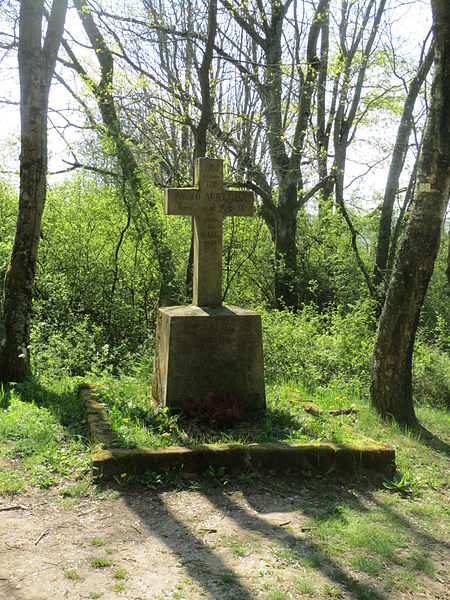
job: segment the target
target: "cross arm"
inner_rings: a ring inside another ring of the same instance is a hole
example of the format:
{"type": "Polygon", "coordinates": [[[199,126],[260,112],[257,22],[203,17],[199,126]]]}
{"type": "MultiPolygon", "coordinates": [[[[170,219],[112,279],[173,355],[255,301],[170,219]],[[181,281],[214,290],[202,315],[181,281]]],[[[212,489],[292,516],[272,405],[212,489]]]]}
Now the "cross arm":
{"type": "Polygon", "coordinates": [[[254,196],[253,192],[246,190],[228,190],[223,192],[222,192],[220,200],[222,216],[253,216],[254,210],[254,196]]]}
{"type": "Polygon", "coordinates": [[[188,215],[193,216],[198,213],[200,201],[200,192],[198,188],[169,188],[165,190],[164,203],[164,214],[169,215],[188,215]]]}

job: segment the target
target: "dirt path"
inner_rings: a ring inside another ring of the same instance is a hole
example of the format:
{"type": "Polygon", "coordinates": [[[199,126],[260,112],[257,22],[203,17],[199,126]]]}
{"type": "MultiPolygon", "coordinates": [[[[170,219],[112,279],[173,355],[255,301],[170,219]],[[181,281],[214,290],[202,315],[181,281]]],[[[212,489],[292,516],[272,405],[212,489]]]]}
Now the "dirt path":
{"type": "MultiPolygon", "coordinates": [[[[437,549],[434,575],[429,577],[423,576],[416,591],[384,593],[381,582],[363,573],[342,568],[337,561],[320,550],[315,540],[306,507],[320,506],[325,490],[316,486],[290,486],[275,493],[261,482],[247,490],[215,487],[177,491],[159,490],[152,492],[140,487],[133,487],[120,492],[108,490],[100,498],[64,499],[55,492],[0,498],[0,596],[1,600],[120,599],[146,600],[172,598],[195,600],[200,598],[248,600],[263,598],[278,600],[293,598],[447,598],[445,581],[450,558],[437,549]]],[[[337,486],[337,494],[345,488],[337,486]]]]}

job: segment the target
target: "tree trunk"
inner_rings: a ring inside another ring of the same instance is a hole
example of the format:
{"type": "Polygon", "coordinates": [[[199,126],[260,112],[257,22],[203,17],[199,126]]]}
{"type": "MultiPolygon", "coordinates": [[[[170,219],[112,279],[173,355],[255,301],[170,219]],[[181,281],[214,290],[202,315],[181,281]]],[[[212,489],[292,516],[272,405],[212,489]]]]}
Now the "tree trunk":
{"type": "Polygon", "coordinates": [[[298,212],[297,189],[296,183],[291,181],[287,185],[279,184],[279,203],[276,213],[276,224],[274,244],[275,244],[275,269],[274,278],[275,296],[277,300],[277,304],[280,309],[287,307],[296,308],[298,304],[297,267],[296,231],[297,227],[296,217],[298,212]]]}
{"type": "Polygon", "coordinates": [[[450,4],[445,0],[432,0],[435,49],[435,64],[430,109],[424,136],[419,163],[415,200],[398,256],[397,262],[389,285],[376,336],[372,366],[371,397],[374,407],[383,415],[391,415],[400,423],[413,425],[417,423],[412,400],[412,357],[416,332],[421,309],[439,247],[442,224],[450,191],[450,4]]]}
{"type": "MultiPolygon", "coordinates": [[[[115,145],[116,155],[122,171],[123,177],[130,187],[134,203],[132,214],[140,213],[144,218],[153,243],[155,255],[161,275],[160,300],[161,304],[173,304],[177,296],[174,286],[174,270],[172,252],[164,238],[163,226],[155,208],[155,202],[146,196],[143,184],[143,176],[136,159],[124,134],[117,111],[113,93],[114,57],[99,29],[85,0],[74,0],[74,4],[87,36],[96,53],[101,72],[100,80],[97,84],[86,72],[66,41],[63,41],[63,46],[73,63],[74,68],[84,80],[90,84],[101,114],[103,123],[107,133],[115,145]],[[151,210],[151,214],[147,214],[146,207],[146,201],[151,210]]],[[[135,222],[137,227],[137,218],[135,222]]]]}
{"type": "Polygon", "coordinates": [[[377,244],[374,274],[374,284],[379,285],[386,277],[387,282],[386,272],[390,247],[393,209],[396,196],[398,192],[399,179],[403,168],[408,148],[408,144],[413,124],[413,111],[419,91],[430,69],[434,55],[434,49],[432,45],[425,58],[419,66],[418,70],[410,85],[405,101],[394,147],[385,189],[380,219],[377,244]]]}
{"type": "Polygon", "coordinates": [[[42,47],[41,42],[44,1],[22,0],[20,8],[18,58],[19,62],[21,129],[20,184],[18,214],[14,244],[5,279],[2,308],[5,338],[3,342],[0,366],[0,380],[5,381],[24,381],[30,374],[29,338],[33,291],[41,222],[46,195],[47,155],[47,119],[49,91],[64,25],[67,0],[55,0],[49,17],[46,36],[42,47]]]}

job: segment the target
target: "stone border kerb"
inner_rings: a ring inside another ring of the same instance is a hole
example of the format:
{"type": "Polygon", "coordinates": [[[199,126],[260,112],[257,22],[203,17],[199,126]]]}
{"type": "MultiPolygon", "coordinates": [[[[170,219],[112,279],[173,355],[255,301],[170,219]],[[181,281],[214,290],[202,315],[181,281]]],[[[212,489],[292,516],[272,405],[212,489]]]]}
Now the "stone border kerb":
{"type": "Polygon", "coordinates": [[[391,475],[395,472],[395,450],[387,445],[380,445],[370,440],[364,445],[345,445],[329,443],[292,446],[282,444],[262,443],[243,445],[237,444],[203,445],[190,447],[174,446],[160,449],[146,448],[126,449],[114,448],[114,437],[108,423],[105,411],[95,394],[95,386],[85,385],[79,387],[78,398],[84,403],[89,434],[93,447],[91,458],[91,465],[95,476],[107,479],[127,473],[139,474],[149,470],[159,473],[175,469],[181,469],[185,472],[199,474],[206,471],[211,467],[215,469],[223,467],[230,471],[237,472],[250,468],[263,471],[325,471],[332,469],[337,472],[348,473],[364,470],[391,475]]]}

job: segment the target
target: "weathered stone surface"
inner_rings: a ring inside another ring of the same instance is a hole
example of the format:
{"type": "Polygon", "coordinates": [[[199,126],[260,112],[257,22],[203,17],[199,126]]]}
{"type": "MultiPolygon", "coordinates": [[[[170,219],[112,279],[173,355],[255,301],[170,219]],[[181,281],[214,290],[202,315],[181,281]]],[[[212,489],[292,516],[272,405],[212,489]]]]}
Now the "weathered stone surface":
{"type": "MultiPolygon", "coordinates": [[[[94,474],[98,477],[110,478],[125,473],[141,473],[150,470],[161,473],[171,469],[182,469],[187,472],[202,473],[211,468],[225,467],[229,472],[241,471],[250,468],[273,471],[319,471],[326,472],[332,469],[338,472],[355,472],[366,470],[392,476],[395,471],[395,452],[392,447],[380,444],[362,436],[357,444],[345,445],[328,443],[322,444],[304,444],[296,446],[270,443],[258,443],[246,445],[232,444],[206,445],[187,447],[174,446],[159,449],[149,448],[126,449],[109,446],[102,448],[107,440],[104,435],[103,426],[109,427],[102,406],[95,400],[94,385],[79,390],[79,398],[93,418],[88,419],[88,428],[94,451],[91,457],[91,462],[94,474]],[[102,423],[102,431],[97,427],[97,423],[102,423]]],[[[109,429],[109,435],[114,438],[113,432],[109,429]]]]}
{"type": "Polygon", "coordinates": [[[220,396],[232,395],[243,401],[245,408],[253,411],[265,409],[265,398],[261,325],[260,317],[257,313],[232,306],[211,308],[191,306],[176,306],[159,309],[158,317],[155,362],[152,391],[153,398],[161,404],[181,409],[194,400],[202,400],[210,393],[220,396]]]}
{"type": "Polygon", "coordinates": [[[200,158],[196,161],[195,170],[195,183],[197,187],[191,188],[170,188],[165,190],[164,212],[168,215],[193,215],[194,243],[193,304],[197,306],[220,306],[222,302],[222,221],[225,216],[253,216],[253,193],[249,191],[223,190],[223,161],[219,159],[200,158]]]}
{"type": "Polygon", "coordinates": [[[238,472],[250,468],[258,470],[283,473],[305,471],[326,472],[331,469],[339,473],[369,472],[382,473],[391,477],[395,471],[395,450],[388,446],[380,446],[374,443],[371,447],[354,445],[342,446],[331,444],[310,444],[295,446],[265,443],[246,446],[232,444],[186,447],[175,446],[159,449],[144,448],[132,449],[108,449],[96,451],[92,456],[91,462],[94,473],[97,477],[109,478],[124,473],[142,473],[148,470],[160,473],[182,468],[185,473],[203,473],[211,467],[215,469],[221,467],[230,472],[238,472]]]}

